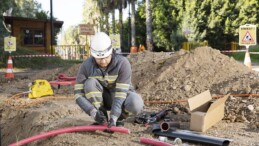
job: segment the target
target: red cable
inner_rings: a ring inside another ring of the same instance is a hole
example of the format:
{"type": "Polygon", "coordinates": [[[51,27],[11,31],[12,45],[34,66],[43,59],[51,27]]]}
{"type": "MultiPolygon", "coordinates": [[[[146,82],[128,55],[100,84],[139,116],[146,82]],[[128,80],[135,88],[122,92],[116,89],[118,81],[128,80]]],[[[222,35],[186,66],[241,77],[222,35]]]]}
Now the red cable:
{"type": "Polygon", "coordinates": [[[55,130],[48,132],[33,136],[19,141],[11,144],[8,146],[19,146],[27,144],[34,141],[49,137],[54,136],[59,134],[75,132],[86,131],[92,131],[101,130],[99,131],[108,130],[114,132],[124,133],[129,134],[130,132],[130,130],[126,128],[122,127],[116,127],[114,126],[110,128],[107,128],[107,126],[96,125],[92,125],[90,126],[81,126],[65,128],[61,129],[55,130]]]}
{"type": "MultiPolygon", "coordinates": [[[[162,100],[164,101],[160,100],[149,100],[151,101],[145,100],[144,103],[147,104],[170,104],[175,103],[186,102],[189,100],[185,99],[181,99],[183,100],[167,100],[169,101],[162,100]]],[[[255,97],[259,97],[259,94],[230,94],[230,96],[241,97],[251,97],[249,96],[255,97]]],[[[212,98],[220,98],[224,96],[225,95],[220,95],[216,96],[212,96],[212,98]]]]}
{"type": "Polygon", "coordinates": [[[141,143],[147,144],[155,146],[173,146],[173,145],[168,143],[153,139],[149,138],[141,137],[140,140],[141,143]]]}

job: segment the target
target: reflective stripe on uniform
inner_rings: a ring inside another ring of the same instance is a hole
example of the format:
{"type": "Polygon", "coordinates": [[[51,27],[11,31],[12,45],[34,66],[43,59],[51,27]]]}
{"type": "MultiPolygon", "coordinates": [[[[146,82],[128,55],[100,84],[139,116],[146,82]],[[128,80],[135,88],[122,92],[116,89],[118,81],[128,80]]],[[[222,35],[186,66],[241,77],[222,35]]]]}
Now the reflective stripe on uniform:
{"type": "Polygon", "coordinates": [[[115,92],[115,98],[126,98],[127,94],[128,93],[122,92],[115,92]]]}
{"type": "Polygon", "coordinates": [[[103,103],[101,102],[92,102],[93,105],[101,105],[103,103]]]}
{"type": "Polygon", "coordinates": [[[101,76],[91,76],[87,78],[101,79],[103,77],[101,76]]]}
{"type": "Polygon", "coordinates": [[[116,88],[118,89],[129,90],[130,84],[116,83],[116,88]]]}
{"type": "Polygon", "coordinates": [[[91,91],[93,92],[89,92],[85,94],[86,98],[93,104],[96,105],[101,104],[103,100],[102,97],[102,92],[96,91],[91,91]]]}
{"type": "Polygon", "coordinates": [[[94,97],[101,98],[102,98],[102,92],[98,91],[91,91],[93,92],[89,92],[84,95],[89,99],[94,97]]]}
{"type": "Polygon", "coordinates": [[[105,75],[104,78],[104,80],[108,81],[108,83],[114,83],[116,80],[118,76],[119,75],[105,75]]]}
{"type": "Polygon", "coordinates": [[[116,80],[118,76],[119,75],[107,75],[109,74],[105,75],[104,77],[100,76],[91,76],[88,78],[92,78],[97,79],[101,81],[107,81],[109,83],[114,83],[116,80]]]}
{"type": "Polygon", "coordinates": [[[74,89],[75,90],[82,90],[84,86],[83,84],[75,84],[74,89]]]}

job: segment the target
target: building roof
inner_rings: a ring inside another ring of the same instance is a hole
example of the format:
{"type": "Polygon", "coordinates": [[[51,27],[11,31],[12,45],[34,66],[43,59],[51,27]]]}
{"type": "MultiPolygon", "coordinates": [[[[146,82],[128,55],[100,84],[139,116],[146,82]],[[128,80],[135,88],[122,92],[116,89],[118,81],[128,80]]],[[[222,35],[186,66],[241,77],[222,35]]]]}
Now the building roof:
{"type": "MultiPolygon", "coordinates": [[[[12,24],[12,21],[16,20],[19,21],[27,21],[42,22],[51,22],[50,19],[40,19],[32,18],[18,17],[8,16],[4,16],[4,22],[7,24],[12,24]]],[[[63,21],[59,21],[53,20],[53,23],[54,27],[61,28],[63,24],[63,21]]]]}

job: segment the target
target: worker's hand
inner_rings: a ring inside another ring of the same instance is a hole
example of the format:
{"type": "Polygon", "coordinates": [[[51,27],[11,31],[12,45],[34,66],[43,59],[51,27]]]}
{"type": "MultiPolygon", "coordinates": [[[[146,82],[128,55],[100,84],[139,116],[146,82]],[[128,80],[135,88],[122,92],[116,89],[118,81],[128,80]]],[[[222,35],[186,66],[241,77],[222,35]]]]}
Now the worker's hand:
{"type": "Polygon", "coordinates": [[[99,110],[97,110],[95,117],[96,118],[94,118],[97,123],[101,125],[107,124],[107,119],[103,112],[99,110]]]}
{"type": "Polygon", "coordinates": [[[108,128],[113,127],[111,126],[116,126],[116,123],[118,118],[114,116],[111,116],[111,117],[108,123],[108,128]]]}
{"type": "Polygon", "coordinates": [[[112,126],[116,126],[116,121],[113,121],[115,120],[111,118],[108,123],[108,128],[111,128],[112,126]]]}

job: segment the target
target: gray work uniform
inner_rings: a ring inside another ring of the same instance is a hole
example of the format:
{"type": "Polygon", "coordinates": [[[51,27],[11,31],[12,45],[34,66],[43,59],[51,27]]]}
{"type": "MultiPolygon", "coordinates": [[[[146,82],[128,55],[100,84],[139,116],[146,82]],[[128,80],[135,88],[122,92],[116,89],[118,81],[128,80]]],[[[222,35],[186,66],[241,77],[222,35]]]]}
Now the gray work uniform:
{"type": "Polygon", "coordinates": [[[124,56],[113,53],[111,61],[109,65],[105,70],[101,68],[96,64],[95,60],[92,56],[83,62],[78,72],[76,80],[75,90],[75,94],[79,94],[84,95],[89,102],[96,108],[99,109],[101,106],[108,110],[111,110],[111,115],[119,117],[123,109],[128,112],[132,114],[137,114],[141,112],[143,108],[144,104],[142,99],[140,95],[135,92],[132,86],[131,79],[132,72],[131,70],[131,66],[128,60],[124,56]]]}

